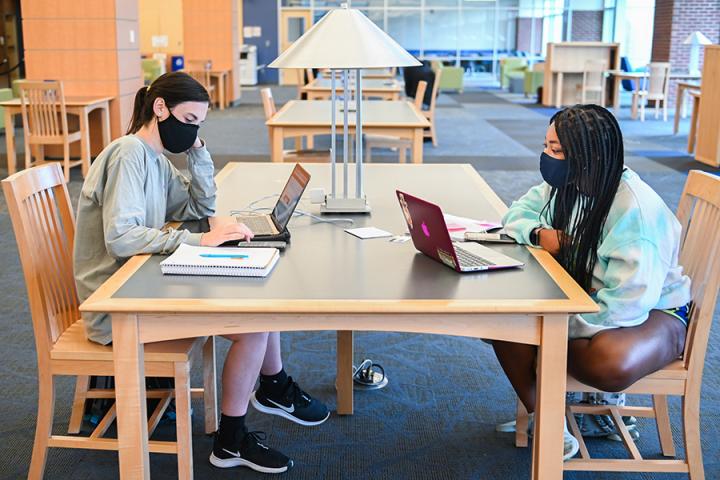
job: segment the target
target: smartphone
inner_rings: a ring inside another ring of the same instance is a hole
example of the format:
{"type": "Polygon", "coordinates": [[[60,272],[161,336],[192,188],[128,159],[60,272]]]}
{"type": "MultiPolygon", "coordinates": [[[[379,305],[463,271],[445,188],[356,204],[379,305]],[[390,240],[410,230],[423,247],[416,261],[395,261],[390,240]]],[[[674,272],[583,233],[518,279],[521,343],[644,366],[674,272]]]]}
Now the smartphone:
{"type": "Polygon", "coordinates": [[[464,237],[466,241],[485,242],[492,243],[516,243],[514,239],[508,235],[503,233],[472,232],[465,232],[464,237]]]}

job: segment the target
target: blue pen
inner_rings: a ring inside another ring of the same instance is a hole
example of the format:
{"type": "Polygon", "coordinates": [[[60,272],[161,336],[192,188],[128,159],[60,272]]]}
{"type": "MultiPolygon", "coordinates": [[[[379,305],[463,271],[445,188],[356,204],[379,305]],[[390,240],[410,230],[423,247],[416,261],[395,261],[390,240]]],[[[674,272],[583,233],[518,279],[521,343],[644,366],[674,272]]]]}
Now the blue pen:
{"type": "Polygon", "coordinates": [[[244,259],[248,258],[248,255],[240,254],[200,254],[200,257],[207,258],[223,258],[240,259],[244,259]]]}

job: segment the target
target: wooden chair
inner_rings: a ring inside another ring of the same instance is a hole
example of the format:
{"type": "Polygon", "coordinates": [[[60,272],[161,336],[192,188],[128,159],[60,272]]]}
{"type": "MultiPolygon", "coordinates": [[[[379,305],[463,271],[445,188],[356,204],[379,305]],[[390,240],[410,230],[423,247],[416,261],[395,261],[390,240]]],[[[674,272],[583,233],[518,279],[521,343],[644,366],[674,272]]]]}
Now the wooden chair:
{"type": "Polygon", "coordinates": [[[637,111],[639,103],[641,121],[645,121],[645,108],[648,101],[653,101],[655,105],[655,118],[659,118],[659,109],[660,103],[662,103],[663,113],[663,120],[667,122],[667,103],[669,96],[669,77],[671,65],[666,62],[653,62],[647,65],[648,77],[645,83],[645,88],[633,92],[632,111],[634,116],[637,111]]]}
{"type": "MultiPolygon", "coordinates": [[[[49,447],[118,450],[117,440],[103,437],[117,415],[113,406],[89,436],[54,435],[52,431],[55,399],[54,377],[60,375],[77,376],[76,391],[68,431],[72,434],[79,433],[86,399],[103,398],[112,399],[116,395],[113,390],[89,389],[89,375],[110,376],[114,375],[112,346],[104,346],[86,340],[73,274],[72,254],[75,226],[68,192],[58,164],[50,164],[21,171],[1,181],[14,229],[29,298],[38,362],[38,407],[35,437],[28,479],[42,479],[49,447]]],[[[178,478],[192,478],[192,443],[190,409],[190,394],[204,396],[206,434],[217,430],[214,341],[212,337],[152,343],[145,345],[145,371],[148,376],[175,378],[174,390],[148,390],[148,398],[160,399],[148,422],[148,431],[151,435],[173,397],[176,403],[177,442],[150,441],[150,452],[178,454],[178,478]],[[201,353],[203,357],[205,389],[191,389],[189,382],[190,362],[201,353]]]]}
{"type": "Polygon", "coordinates": [[[186,60],[184,71],[204,86],[210,96],[212,104],[217,104],[219,101],[215,85],[212,84],[211,75],[211,66],[212,62],[209,60],[186,60]]]}
{"type": "Polygon", "coordinates": [[[587,104],[587,93],[594,93],[599,96],[599,100],[598,104],[603,107],[605,106],[606,90],[606,85],[605,72],[607,69],[605,60],[587,60],[585,64],[583,72],[583,80],[580,86],[581,90],[581,104],[587,104]]]}
{"type": "MultiPolygon", "coordinates": [[[[316,150],[312,149],[304,150],[300,149],[302,142],[302,137],[296,137],[296,150],[283,150],[283,160],[298,162],[314,162],[318,163],[330,161],[330,154],[329,150],[316,150]]],[[[260,92],[263,104],[264,112],[266,121],[270,120],[277,111],[272,92],[270,88],[262,88],[260,92]]]]}
{"type": "Polygon", "coordinates": [[[436,131],[435,112],[436,102],[439,92],[440,83],[442,74],[442,69],[437,69],[434,71],[435,75],[433,85],[430,105],[428,110],[423,110],[422,113],[430,121],[430,126],[429,130],[424,131],[424,138],[431,138],[433,146],[438,146],[436,131]]]}
{"type": "Polygon", "coordinates": [[[82,136],[81,130],[69,132],[65,100],[62,81],[23,81],[18,83],[20,92],[24,137],[25,159],[25,168],[33,167],[32,157],[34,151],[37,165],[45,162],[44,145],[63,145],[63,167],[65,183],[69,181],[70,175],[70,168],[81,164],[83,176],[89,168],[89,164],[83,164],[83,159],[70,162],[70,143],[81,142],[82,136]]]}
{"type": "MultiPolygon", "coordinates": [[[[709,335],[720,285],[720,177],[692,169],[689,174],[680,202],[677,214],[682,226],[683,237],[681,242],[680,263],[692,280],[692,293],[693,303],[683,356],[662,369],[641,379],[624,391],[624,393],[652,395],[653,407],[568,405],[566,412],[569,426],[580,443],[580,458],[568,460],[565,464],[565,470],[631,472],[687,472],[691,480],[704,480],[704,472],[700,438],[700,398],[703,370],[709,335]],[[639,417],[655,418],[663,456],[675,457],[675,448],[668,412],[667,395],[682,396],[682,411],[685,459],[643,459],[621,418],[628,415],[639,417]],[[592,459],[574,418],[574,413],[611,415],[619,429],[624,444],[630,455],[629,459],[592,459]]],[[[527,446],[527,434],[520,424],[527,425],[527,414],[519,401],[516,446],[527,446]]],[[[574,392],[598,392],[568,376],[567,390],[574,392]]]]}
{"type": "MultiPolygon", "coordinates": [[[[399,154],[399,163],[406,163],[407,153],[412,146],[412,142],[408,139],[401,138],[388,135],[379,135],[365,134],[365,161],[369,163],[371,160],[371,152],[373,148],[382,148],[397,149],[399,154]]],[[[419,81],[415,95],[414,104],[418,111],[422,111],[423,100],[427,86],[427,82],[423,81],[419,81]]]]}

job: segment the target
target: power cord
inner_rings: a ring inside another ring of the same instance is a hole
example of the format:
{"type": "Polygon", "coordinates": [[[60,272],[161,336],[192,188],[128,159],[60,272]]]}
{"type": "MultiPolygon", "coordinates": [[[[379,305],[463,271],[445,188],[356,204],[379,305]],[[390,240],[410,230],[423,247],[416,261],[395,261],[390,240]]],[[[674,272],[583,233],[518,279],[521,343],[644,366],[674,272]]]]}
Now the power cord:
{"type": "MultiPolygon", "coordinates": [[[[229,215],[241,215],[246,214],[255,215],[262,211],[272,211],[272,209],[268,207],[257,207],[256,205],[259,203],[269,199],[279,197],[279,194],[270,194],[262,197],[251,202],[245,207],[239,210],[231,210],[229,215]]],[[[293,216],[306,216],[318,223],[326,223],[338,226],[344,223],[354,225],[354,220],[349,218],[324,218],[302,210],[296,209],[293,214],[293,216]]]]}
{"type": "Polygon", "coordinates": [[[370,390],[383,388],[388,384],[388,380],[385,374],[384,368],[379,364],[373,363],[371,359],[364,359],[358,367],[353,366],[353,381],[358,389],[370,390]]]}

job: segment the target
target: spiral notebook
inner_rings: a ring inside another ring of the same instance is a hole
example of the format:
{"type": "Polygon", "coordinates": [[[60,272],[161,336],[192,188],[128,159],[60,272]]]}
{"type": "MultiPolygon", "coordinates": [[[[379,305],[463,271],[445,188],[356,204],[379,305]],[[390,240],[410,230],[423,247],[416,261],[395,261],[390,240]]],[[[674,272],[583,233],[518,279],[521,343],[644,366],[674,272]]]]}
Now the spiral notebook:
{"type": "Polygon", "coordinates": [[[266,277],[272,270],[279,258],[279,251],[274,248],[222,248],[193,246],[182,243],[172,255],[160,263],[162,274],[183,275],[266,277]]]}

